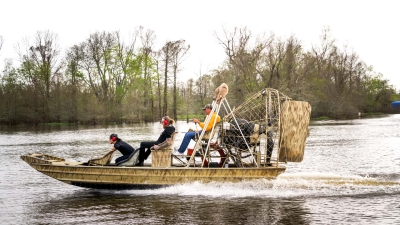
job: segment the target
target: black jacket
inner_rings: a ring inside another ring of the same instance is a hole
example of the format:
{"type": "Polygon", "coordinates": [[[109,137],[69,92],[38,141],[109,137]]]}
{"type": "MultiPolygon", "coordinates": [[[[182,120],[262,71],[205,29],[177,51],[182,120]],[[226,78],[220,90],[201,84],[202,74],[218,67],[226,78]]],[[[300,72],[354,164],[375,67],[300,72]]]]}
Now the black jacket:
{"type": "Polygon", "coordinates": [[[114,148],[120,151],[122,155],[128,155],[132,154],[135,150],[132,146],[123,141],[118,141],[114,144],[114,148]]]}
{"type": "Polygon", "coordinates": [[[171,126],[167,126],[163,131],[156,142],[156,144],[159,144],[163,142],[168,138],[171,138],[171,136],[175,131],[175,127],[171,126]]]}

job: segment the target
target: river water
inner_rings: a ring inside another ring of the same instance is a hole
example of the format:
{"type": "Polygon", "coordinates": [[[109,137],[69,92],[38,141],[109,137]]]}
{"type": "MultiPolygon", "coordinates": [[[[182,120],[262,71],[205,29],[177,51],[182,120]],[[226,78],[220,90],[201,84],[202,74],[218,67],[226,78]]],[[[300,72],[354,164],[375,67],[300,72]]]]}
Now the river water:
{"type": "MultiPolygon", "coordinates": [[[[63,157],[67,160],[86,161],[91,158],[105,154],[111,147],[107,140],[111,133],[116,133],[123,139],[135,147],[139,146],[140,141],[157,139],[162,129],[159,123],[136,125],[121,125],[88,127],[81,125],[74,126],[20,127],[0,127],[0,150],[1,154],[0,175],[0,224],[400,224],[400,114],[363,119],[319,121],[310,123],[310,135],[307,141],[304,159],[302,163],[288,163],[286,172],[274,180],[262,180],[238,183],[212,183],[208,184],[196,183],[184,184],[153,190],[126,190],[122,191],[85,189],[60,182],[38,172],[20,159],[20,155],[37,152],[63,157]]],[[[176,130],[180,132],[176,141],[177,146],[190,124],[178,121],[176,130]]]]}

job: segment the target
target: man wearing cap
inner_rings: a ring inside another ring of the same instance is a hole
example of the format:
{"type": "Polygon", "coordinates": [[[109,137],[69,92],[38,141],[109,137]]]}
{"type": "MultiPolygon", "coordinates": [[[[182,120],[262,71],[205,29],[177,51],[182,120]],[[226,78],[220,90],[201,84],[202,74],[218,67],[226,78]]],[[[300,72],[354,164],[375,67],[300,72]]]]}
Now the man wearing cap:
{"type": "MultiPolygon", "coordinates": [[[[190,140],[194,138],[196,134],[196,133],[201,134],[201,133],[204,129],[205,125],[205,123],[200,122],[197,118],[193,118],[193,122],[196,123],[198,123],[202,130],[200,131],[187,132],[184,137],[180,146],[177,152],[181,154],[185,152],[190,142],[190,140]]],[[[205,127],[205,132],[207,132],[211,131],[214,125],[215,124],[219,122],[220,122],[220,117],[215,111],[211,116],[211,118],[206,128],[205,127]]],[[[211,112],[212,109],[212,105],[210,104],[206,104],[203,109],[205,113],[207,116],[208,117],[211,112]]]]}

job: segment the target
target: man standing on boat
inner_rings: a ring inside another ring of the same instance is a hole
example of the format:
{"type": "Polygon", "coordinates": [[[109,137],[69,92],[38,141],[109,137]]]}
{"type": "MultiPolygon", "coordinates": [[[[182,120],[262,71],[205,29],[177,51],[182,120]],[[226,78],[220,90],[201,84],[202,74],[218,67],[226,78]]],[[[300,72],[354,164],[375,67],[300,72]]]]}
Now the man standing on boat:
{"type": "Polygon", "coordinates": [[[151,153],[151,149],[157,150],[168,146],[172,144],[172,140],[171,138],[173,134],[175,131],[175,127],[173,126],[174,122],[175,121],[167,116],[166,116],[162,118],[161,123],[164,129],[157,141],[143,142],[140,143],[140,145],[139,162],[135,165],[138,166],[143,166],[144,161],[146,160],[151,153]]]}
{"type": "Polygon", "coordinates": [[[113,149],[112,147],[111,151],[119,150],[122,155],[122,156],[116,159],[115,162],[117,164],[121,161],[128,158],[135,150],[133,147],[120,139],[117,134],[111,134],[110,137],[110,141],[109,139],[110,144],[113,144],[113,149]]]}
{"type": "MultiPolygon", "coordinates": [[[[177,149],[177,153],[182,154],[185,152],[190,142],[190,140],[194,138],[196,134],[201,134],[205,126],[205,123],[200,122],[197,118],[193,118],[193,122],[199,124],[199,126],[203,129],[199,131],[190,131],[186,133],[178,150],[177,149]]],[[[209,122],[207,128],[206,126],[205,132],[207,132],[211,131],[214,125],[215,124],[219,122],[220,122],[220,117],[215,111],[211,116],[211,118],[209,122]]],[[[212,105],[207,103],[203,109],[205,113],[207,116],[208,117],[211,112],[212,108],[212,105]]]]}

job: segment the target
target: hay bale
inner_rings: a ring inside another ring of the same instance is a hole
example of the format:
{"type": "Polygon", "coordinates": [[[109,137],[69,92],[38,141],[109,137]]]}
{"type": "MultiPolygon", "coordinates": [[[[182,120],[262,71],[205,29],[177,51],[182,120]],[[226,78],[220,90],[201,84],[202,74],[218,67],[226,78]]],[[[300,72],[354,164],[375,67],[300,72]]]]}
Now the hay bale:
{"type": "Polygon", "coordinates": [[[172,149],[170,148],[164,148],[162,149],[156,150],[152,150],[152,167],[157,167],[155,168],[164,167],[170,167],[172,163],[171,155],[172,153],[172,149]]]}
{"type": "Polygon", "coordinates": [[[309,135],[309,129],[308,127],[310,119],[311,111],[311,107],[308,102],[296,101],[286,101],[281,112],[280,120],[281,124],[280,129],[279,152],[279,161],[284,162],[301,162],[303,159],[306,139],[309,135]]]}
{"type": "Polygon", "coordinates": [[[173,151],[173,145],[176,138],[178,132],[174,132],[171,136],[171,141],[170,145],[163,148],[161,148],[157,150],[151,150],[152,156],[152,167],[170,167],[172,164],[172,159],[171,155],[173,151]]]}

